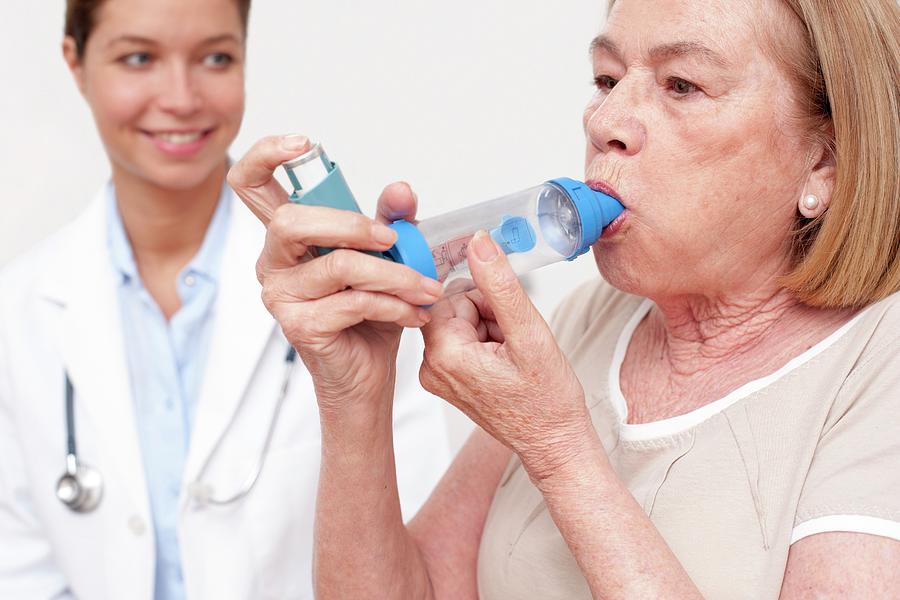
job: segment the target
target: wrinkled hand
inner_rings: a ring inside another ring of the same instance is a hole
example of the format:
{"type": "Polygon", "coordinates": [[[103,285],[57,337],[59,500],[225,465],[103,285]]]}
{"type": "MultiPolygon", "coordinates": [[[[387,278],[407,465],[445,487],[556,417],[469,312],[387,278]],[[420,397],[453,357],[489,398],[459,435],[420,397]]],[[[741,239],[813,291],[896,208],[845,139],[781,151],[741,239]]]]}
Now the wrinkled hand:
{"type": "Polygon", "coordinates": [[[480,231],[469,245],[468,262],[477,290],[448,296],[432,308],[432,322],[423,329],[426,347],[420,378],[425,388],[453,404],[494,437],[517,454],[533,479],[547,477],[574,453],[593,431],[584,400],[583,389],[547,325],[524,291],[502,252],[486,233],[480,231]]]}
{"type": "Polygon", "coordinates": [[[385,251],[396,241],[396,234],[384,224],[400,215],[414,216],[417,202],[408,184],[390,184],[379,197],[377,220],[353,212],[289,203],[287,193],[273,177],[275,168],[307,151],[310,143],[303,136],[264,137],[229,171],[228,182],[243,201],[267,227],[266,242],[256,266],[264,303],[312,374],[321,411],[341,413],[354,408],[369,409],[380,399],[392,398],[396,354],[402,327],[420,327],[431,319],[428,312],[419,306],[434,303],[441,295],[441,285],[407,267],[350,249],[385,251]],[[317,246],[339,248],[318,258],[310,250],[317,246]]]}

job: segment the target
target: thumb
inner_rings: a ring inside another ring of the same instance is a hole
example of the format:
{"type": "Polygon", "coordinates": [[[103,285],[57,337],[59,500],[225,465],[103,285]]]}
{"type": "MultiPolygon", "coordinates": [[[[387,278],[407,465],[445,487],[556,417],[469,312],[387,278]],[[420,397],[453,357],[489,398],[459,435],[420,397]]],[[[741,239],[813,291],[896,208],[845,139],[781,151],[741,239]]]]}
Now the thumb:
{"type": "Polygon", "coordinates": [[[492,311],[510,349],[514,351],[520,350],[533,354],[535,345],[542,346],[546,340],[552,340],[552,334],[548,326],[529,298],[511,267],[507,258],[487,232],[481,230],[476,233],[469,245],[467,259],[474,282],[492,311]]]}

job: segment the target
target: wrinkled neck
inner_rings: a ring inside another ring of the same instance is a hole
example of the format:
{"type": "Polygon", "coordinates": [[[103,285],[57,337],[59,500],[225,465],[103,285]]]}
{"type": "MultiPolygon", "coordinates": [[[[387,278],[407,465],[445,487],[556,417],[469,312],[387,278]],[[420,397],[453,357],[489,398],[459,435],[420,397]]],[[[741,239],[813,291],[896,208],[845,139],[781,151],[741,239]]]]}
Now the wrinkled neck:
{"type": "Polygon", "coordinates": [[[811,346],[849,317],[849,311],[833,311],[814,308],[801,303],[788,291],[781,288],[717,297],[685,296],[658,301],[641,325],[652,346],[669,364],[672,373],[688,376],[702,372],[714,371],[716,367],[743,360],[749,355],[759,356],[793,347],[801,350],[811,346]]]}

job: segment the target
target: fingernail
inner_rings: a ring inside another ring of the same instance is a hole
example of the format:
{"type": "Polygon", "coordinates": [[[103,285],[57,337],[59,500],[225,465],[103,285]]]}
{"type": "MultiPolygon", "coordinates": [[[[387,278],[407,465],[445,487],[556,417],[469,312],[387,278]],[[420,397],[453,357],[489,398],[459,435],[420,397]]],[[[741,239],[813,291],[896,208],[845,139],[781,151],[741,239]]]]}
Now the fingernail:
{"type": "Polygon", "coordinates": [[[397,236],[396,232],[392,229],[382,224],[374,224],[372,228],[372,233],[375,240],[380,244],[387,246],[391,246],[395,243],[397,236]]]}
{"type": "Polygon", "coordinates": [[[292,152],[303,150],[308,146],[309,140],[307,136],[300,134],[290,134],[282,137],[281,144],[284,150],[292,152]]]}
{"type": "Polygon", "coordinates": [[[478,259],[482,262],[492,262],[497,256],[497,247],[485,230],[479,230],[473,238],[471,244],[478,259]]]}
{"type": "Polygon", "coordinates": [[[429,323],[431,319],[431,315],[430,312],[424,309],[419,309],[419,318],[422,323],[425,324],[429,323]]]}
{"type": "Polygon", "coordinates": [[[443,291],[443,285],[438,281],[434,279],[427,277],[423,277],[422,280],[421,286],[424,291],[431,296],[437,298],[441,296],[443,291]]]}

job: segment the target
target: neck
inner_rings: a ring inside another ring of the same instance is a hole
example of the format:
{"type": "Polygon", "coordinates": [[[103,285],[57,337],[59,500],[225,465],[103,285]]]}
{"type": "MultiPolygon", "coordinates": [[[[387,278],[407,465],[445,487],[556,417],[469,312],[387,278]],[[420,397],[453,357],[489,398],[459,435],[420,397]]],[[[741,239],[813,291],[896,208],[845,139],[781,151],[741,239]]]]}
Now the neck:
{"type": "Polygon", "coordinates": [[[160,187],[145,179],[139,178],[114,165],[112,178],[116,191],[117,204],[137,265],[178,270],[187,264],[201,246],[208,226],[216,209],[227,167],[223,159],[221,166],[213,170],[207,178],[198,185],[190,189],[174,190],[160,187]]]}
{"type": "Polygon", "coordinates": [[[773,283],[769,287],[752,291],[718,296],[713,298],[702,296],[686,296],[656,301],[656,309],[651,312],[646,321],[646,326],[661,356],[665,357],[673,374],[690,376],[752,354],[769,355],[769,349],[778,354],[777,349],[799,344],[805,349],[814,345],[848,318],[848,311],[818,309],[802,304],[790,292],[773,283]]]}

